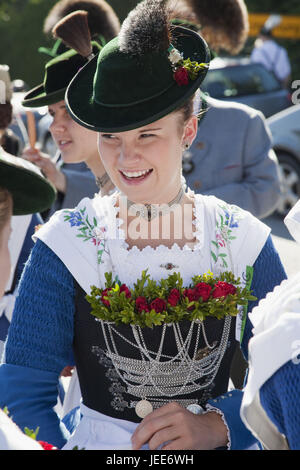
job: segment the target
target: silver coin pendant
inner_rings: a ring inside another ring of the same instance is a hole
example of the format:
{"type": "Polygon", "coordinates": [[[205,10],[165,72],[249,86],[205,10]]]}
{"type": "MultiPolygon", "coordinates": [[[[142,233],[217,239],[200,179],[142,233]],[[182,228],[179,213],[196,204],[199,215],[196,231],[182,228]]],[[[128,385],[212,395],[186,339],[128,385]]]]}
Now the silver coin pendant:
{"type": "Polygon", "coordinates": [[[143,399],[136,404],[135,409],[136,413],[139,417],[143,419],[144,418],[153,411],[153,407],[151,403],[147,400],[143,399]]]}

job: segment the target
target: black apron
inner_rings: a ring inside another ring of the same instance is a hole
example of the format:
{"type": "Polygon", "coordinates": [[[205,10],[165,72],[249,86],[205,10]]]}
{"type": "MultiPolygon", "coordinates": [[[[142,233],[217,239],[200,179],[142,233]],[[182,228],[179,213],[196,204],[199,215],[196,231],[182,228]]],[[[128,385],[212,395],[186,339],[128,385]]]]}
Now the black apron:
{"type": "MultiPolygon", "coordinates": [[[[131,402],[141,400],[127,393],[126,385],[120,378],[111,361],[106,355],[106,345],[101,325],[90,312],[90,305],[85,298],[86,294],[75,280],[76,288],[74,334],[74,356],[84,405],[108,416],[119,419],[123,419],[138,423],[142,420],[137,415],[134,408],[129,406],[131,402]]],[[[227,392],[230,374],[230,367],[234,353],[238,343],[235,338],[235,328],[236,318],[232,317],[227,347],[218,371],[212,384],[206,389],[170,398],[164,397],[169,401],[176,401],[180,399],[192,399],[204,407],[207,400],[220,396],[227,392]]],[[[215,342],[220,343],[224,325],[224,320],[218,320],[211,317],[204,322],[207,339],[210,345],[215,342]]],[[[157,351],[160,340],[160,325],[152,328],[144,328],[143,333],[146,345],[150,347],[152,351],[157,351]]],[[[174,339],[172,328],[167,328],[165,337],[163,354],[173,356],[178,352],[174,339]]],[[[126,341],[117,341],[118,353],[126,357],[140,359],[138,351],[126,341]]],[[[130,325],[119,325],[116,329],[131,342],[135,342],[130,325]]],[[[186,321],[181,323],[181,328],[183,339],[190,327],[190,322],[186,321]]],[[[196,350],[205,350],[206,345],[201,334],[196,350]]],[[[195,343],[191,341],[193,349],[195,343]]]]}

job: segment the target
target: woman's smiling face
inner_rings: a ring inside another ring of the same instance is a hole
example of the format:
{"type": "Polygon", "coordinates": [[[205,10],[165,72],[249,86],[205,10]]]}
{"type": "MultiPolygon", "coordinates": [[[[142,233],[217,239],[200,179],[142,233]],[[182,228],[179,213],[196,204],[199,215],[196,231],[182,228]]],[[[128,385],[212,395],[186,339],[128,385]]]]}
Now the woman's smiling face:
{"type": "Polygon", "coordinates": [[[162,203],[171,201],[177,194],[181,185],[182,151],[185,142],[191,143],[197,133],[197,116],[192,116],[187,123],[183,125],[180,113],[176,112],[150,124],[136,129],[119,133],[98,133],[98,148],[104,165],[115,186],[132,201],[144,203],[162,203]]]}

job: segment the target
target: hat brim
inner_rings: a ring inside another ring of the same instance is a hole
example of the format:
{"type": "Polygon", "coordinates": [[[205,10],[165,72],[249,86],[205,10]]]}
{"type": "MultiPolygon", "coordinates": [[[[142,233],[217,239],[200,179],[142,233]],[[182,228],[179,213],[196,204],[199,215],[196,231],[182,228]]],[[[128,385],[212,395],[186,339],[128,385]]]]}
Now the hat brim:
{"type": "MultiPolygon", "coordinates": [[[[202,69],[195,80],[190,80],[188,85],[179,86],[175,80],[165,92],[156,97],[152,98],[148,101],[128,106],[114,107],[104,106],[93,101],[93,85],[94,77],[97,67],[97,56],[90,61],[74,77],[67,88],[65,99],[67,109],[73,119],[79,124],[91,130],[102,132],[121,132],[138,128],[160,119],[178,108],[192,95],[196,92],[206,75],[208,69],[202,69]]],[[[185,28],[177,27],[177,40],[176,47],[183,55],[184,59],[189,58],[198,61],[199,55],[199,50],[201,50],[203,62],[209,62],[210,58],[210,52],[208,47],[204,40],[196,33],[185,28]],[[197,51],[194,46],[198,47],[197,51]]]]}
{"type": "Polygon", "coordinates": [[[33,89],[28,93],[25,96],[21,104],[25,107],[33,107],[31,108],[46,106],[56,103],[60,101],[64,100],[65,93],[67,88],[64,88],[48,94],[44,91],[44,87],[42,83],[33,89]]]}
{"type": "Polygon", "coordinates": [[[42,212],[50,208],[54,203],[56,196],[56,191],[53,185],[49,182],[40,174],[38,169],[32,164],[19,157],[11,158],[8,154],[0,155],[0,187],[6,189],[11,193],[13,200],[13,215],[21,215],[32,214],[42,212]],[[20,161],[15,163],[16,158],[20,161]]]}

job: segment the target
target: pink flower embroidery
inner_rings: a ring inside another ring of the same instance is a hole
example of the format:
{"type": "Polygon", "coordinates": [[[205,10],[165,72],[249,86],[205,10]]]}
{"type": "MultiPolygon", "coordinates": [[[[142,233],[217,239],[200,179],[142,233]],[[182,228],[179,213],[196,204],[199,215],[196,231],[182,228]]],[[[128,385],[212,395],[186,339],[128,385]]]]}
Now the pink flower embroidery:
{"type": "Polygon", "coordinates": [[[223,238],[220,234],[216,234],[216,238],[219,245],[219,246],[224,247],[226,246],[225,240],[223,238]]]}

